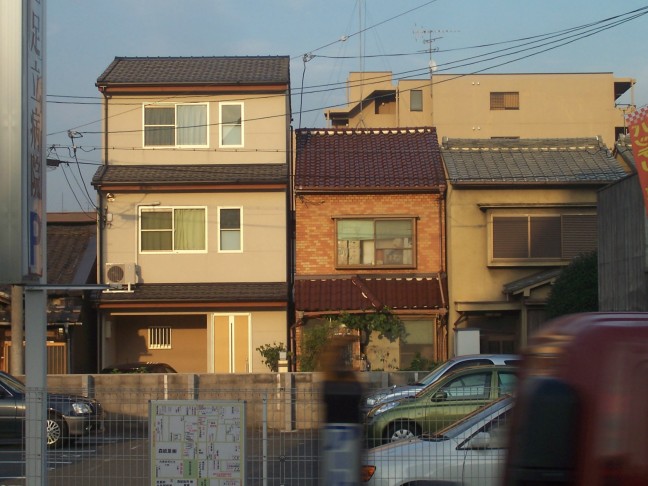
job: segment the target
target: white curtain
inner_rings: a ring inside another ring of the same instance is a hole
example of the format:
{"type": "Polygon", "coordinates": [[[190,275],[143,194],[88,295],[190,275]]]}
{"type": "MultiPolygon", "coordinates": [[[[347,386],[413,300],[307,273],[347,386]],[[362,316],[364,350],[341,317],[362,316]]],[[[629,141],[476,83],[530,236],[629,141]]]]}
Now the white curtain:
{"type": "Polygon", "coordinates": [[[207,109],[206,105],[177,105],[177,140],[178,145],[194,146],[207,145],[207,109]]]}

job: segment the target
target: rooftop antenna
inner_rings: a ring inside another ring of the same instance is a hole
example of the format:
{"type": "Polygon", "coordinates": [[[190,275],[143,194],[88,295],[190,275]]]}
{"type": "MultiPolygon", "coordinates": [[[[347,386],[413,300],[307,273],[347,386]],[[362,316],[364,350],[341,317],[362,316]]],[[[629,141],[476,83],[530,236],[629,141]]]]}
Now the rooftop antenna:
{"type": "Polygon", "coordinates": [[[431,126],[434,126],[434,116],[433,93],[433,74],[437,69],[437,64],[432,57],[432,52],[436,52],[440,49],[432,44],[443,38],[443,36],[433,37],[434,35],[455,32],[459,32],[455,30],[441,30],[420,28],[413,31],[415,38],[423,38],[423,43],[428,46],[423,52],[428,52],[429,56],[428,65],[430,81],[430,122],[431,126]]]}
{"type": "Polygon", "coordinates": [[[363,8],[364,0],[360,0],[358,3],[359,17],[359,59],[360,81],[360,108],[359,112],[360,116],[357,126],[361,125],[365,127],[363,108],[364,75],[364,19],[363,8]]]}

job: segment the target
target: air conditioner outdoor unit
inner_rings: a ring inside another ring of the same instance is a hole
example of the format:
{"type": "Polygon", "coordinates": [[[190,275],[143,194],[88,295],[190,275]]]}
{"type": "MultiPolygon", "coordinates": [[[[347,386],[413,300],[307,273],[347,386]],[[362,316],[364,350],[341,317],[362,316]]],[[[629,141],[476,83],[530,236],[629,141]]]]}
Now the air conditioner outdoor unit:
{"type": "Polygon", "coordinates": [[[117,284],[122,285],[129,285],[137,283],[136,267],[135,263],[106,263],[106,282],[111,285],[117,284]]]}

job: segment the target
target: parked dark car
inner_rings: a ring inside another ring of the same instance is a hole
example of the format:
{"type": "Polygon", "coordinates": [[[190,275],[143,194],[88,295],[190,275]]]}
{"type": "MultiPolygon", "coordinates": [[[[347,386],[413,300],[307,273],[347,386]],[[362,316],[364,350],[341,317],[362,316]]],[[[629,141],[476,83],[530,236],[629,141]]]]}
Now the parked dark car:
{"type": "MultiPolygon", "coordinates": [[[[103,410],[99,402],[87,397],[63,394],[47,394],[47,425],[46,429],[47,447],[56,448],[67,442],[71,442],[81,436],[103,429],[103,410]]],[[[4,372],[0,372],[0,443],[23,443],[25,434],[25,417],[26,409],[24,384],[16,378],[4,372]]]]}
{"type": "Polygon", "coordinates": [[[138,362],[134,363],[127,363],[114,365],[106,367],[101,370],[101,374],[118,373],[177,373],[177,371],[171,366],[165,363],[143,362],[138,362]]]}

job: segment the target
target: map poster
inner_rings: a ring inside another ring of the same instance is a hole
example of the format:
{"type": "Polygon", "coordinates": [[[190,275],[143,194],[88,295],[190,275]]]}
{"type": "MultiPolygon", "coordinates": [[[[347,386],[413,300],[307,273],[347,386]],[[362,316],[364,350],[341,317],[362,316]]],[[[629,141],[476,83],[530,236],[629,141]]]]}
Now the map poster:
{"type": "Polygon", "coordinates": [[[245,482],[245,429],[246,401],[162,400],[151,400],[149,407],[149,424],[151,467],[151,485],[156,486],[242,486],[245,482]]]}

